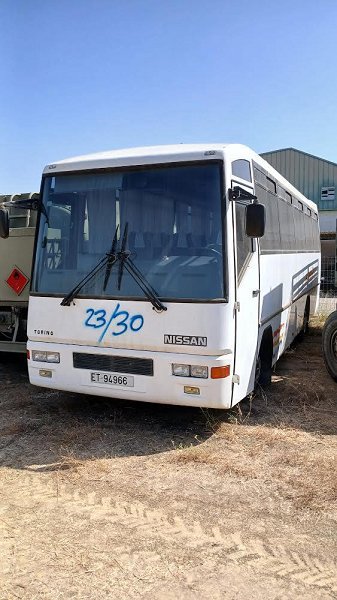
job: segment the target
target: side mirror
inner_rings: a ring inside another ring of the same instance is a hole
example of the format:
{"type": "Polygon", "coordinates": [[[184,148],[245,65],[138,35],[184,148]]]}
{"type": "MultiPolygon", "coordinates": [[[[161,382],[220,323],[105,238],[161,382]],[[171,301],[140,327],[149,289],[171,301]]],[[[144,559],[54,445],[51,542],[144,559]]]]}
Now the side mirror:
{"type": "Polygon", "coordinates": [[[246,206],[246,219],[245,228],[247,236],[253,238],[259,238],[263,236],[265,232],[265,205],[255,202],[246,206]]]}
{"type": "Polygon", "coordinates": [[[3,208],[0,208],[0,237],[4,239],[8,238],[9,234],[9,214],[7,210],[3,208]]]}

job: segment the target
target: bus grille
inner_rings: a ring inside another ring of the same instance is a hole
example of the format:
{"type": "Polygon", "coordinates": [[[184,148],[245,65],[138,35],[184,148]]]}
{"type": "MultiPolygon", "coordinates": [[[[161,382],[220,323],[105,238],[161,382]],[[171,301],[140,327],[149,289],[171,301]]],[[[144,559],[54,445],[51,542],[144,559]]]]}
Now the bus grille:
{"type": "Polygon", "coordinates": [[[95,370],[100,370],[110,372],[125,373],[139,375],[153,376],[153,360],[120,356],[99,355],[86,353],[77,353],[73,353],[73,364],[74,368],[95,370]]]}

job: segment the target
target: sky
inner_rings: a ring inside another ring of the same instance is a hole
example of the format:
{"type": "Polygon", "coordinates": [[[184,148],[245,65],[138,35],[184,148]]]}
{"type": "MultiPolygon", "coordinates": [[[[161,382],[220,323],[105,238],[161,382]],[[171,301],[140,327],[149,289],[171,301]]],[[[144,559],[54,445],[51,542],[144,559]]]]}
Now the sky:
{"type": "Polygon", "coordinates": [[[337,163],[337,1],[331,0],[143,0],[0,0],[0,194],[39,191],[42,170],[46,164],[72,156],[112,149],[155,144],[215,142],[247,144],[258,153],[291,146],[337,163]]]}

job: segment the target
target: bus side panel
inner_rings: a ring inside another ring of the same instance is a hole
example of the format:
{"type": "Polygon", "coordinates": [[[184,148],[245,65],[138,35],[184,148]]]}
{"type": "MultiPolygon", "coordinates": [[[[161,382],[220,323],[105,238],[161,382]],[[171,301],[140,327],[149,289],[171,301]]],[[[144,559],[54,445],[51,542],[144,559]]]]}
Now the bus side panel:
{"type": "Polygon", "coordinates": [[[260,258],[261,293],[260,340],[265,329],[271,324],[273,335],[273,364],[291,343],[295,337],[301,330],[308,297],[310,298],[310,309],[311,315],[316,309],[319,287],[319,254],[312,253],[276,254],[262,254],[260,258]]]}

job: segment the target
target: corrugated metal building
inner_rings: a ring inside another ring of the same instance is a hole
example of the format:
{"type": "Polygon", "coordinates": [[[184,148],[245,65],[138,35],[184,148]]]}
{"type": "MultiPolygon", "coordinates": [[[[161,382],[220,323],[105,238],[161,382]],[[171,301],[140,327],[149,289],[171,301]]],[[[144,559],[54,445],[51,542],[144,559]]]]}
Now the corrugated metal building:
{"type": "Polygon", "coordinates": [[[264,153],[260,155],[266,160],[300,191],[307,197],[317,204],[320,214],[321,230],[326,233],[331,232],[336,232],[337,202],[337,164],[309,154],[293,148],[287,148],[264,153]]]}
{"type": "Polygon", "coordinates": [[[267,161],[300,191],[307,197],[317,204],[319,211],[321,234],[322,256],[322,270],[324,267],[324,260],[327,265],[330,259],[335,271],[337,205],[337,164],[324,159],[293,148],[287,148],[263,153],[260,155],[267,161]]]}

